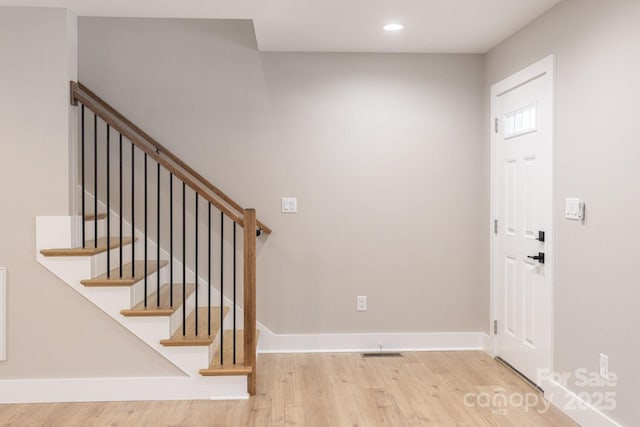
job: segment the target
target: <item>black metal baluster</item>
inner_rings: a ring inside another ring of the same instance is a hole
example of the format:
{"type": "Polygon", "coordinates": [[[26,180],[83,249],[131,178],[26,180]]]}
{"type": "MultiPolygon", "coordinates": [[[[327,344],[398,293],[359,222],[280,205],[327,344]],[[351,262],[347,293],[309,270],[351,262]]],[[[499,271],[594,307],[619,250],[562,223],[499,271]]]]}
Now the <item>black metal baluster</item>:
{"type": "Polygon", "coordinates": [[[234,220],[233,227],[233,364],[236,365],[236,223],[234,220]]]}
{"type": "Polygon", "coordinates": [[[107,244],[107,278],[109,279],[111,276],[110,262],[111,260],[111,254],[110,235],[111,237],[110,228],[110,126],[107,122],[106,129],[106,180],[107,202],[107,244]]]}
{"type": "Polygon", "coordinates": [[[119,134],[119,236],[120,240],[119,257],[119,277],[122,278],[123,276],[123,208],[123,182],[122,155],[123,139],[122,134],[119,134]]]}
{"type": "Polygon", "coordinates": [[[173,175],[174,174],[170,173],[170,218],[170,307],[173,307],[173,175]]]}
{"type": "Polygon", "coordinates": [[[98,221],[97,217],[98,213],[98,160],[97,137],[97,116],[98,115],[94,114],[94,248],[98,248],[98,221]]]}
{"type": "Polygon", "coordinates": [[[131,271],[132,277],[135,277],[135,146],[133,142],[131,144],[131,230],[133,241],[131,246],[132,254],[131,271]]]}
{"type": "Polygon", "coordinates": [[[157,268],[156,272],[157,302],[157,307],[161,306],[160,305],[160,228],[160,212],[161,208],[160,191],[160,178],[161,174],[160,163],[157,163],[157,240],[156,244],[157,248],[157,268]]]}
{"type": "Polygon", "coordinates": [[[81,192],[82,218],[81,222],[82,226],[82,247],[85,248],[86,246],[86,221],[85,190],[85,106],[83,103],[81,106],[81,192]]]}
{"type": "Polygon", "coordinates": [[[224,261],[224,214],[225,213],[221,212],[220,241],[220,260],[221,258],[220,267],[220,350],[220,364],[223,365],[224,361],[224,329],[223,325],[224,313],[224,261]]]}
{"type": "Polygon", "coordinates": [[[147,267],[148,255],[147,230],[148,220],[147,198],[148,194],[147,175],[147,154],[145,151],[144,158],[144,303],[145,309],[147,306],[147,286],[148,282],[147,277],[148,271],[147,267]]]}
{"type": "Polygon", "coordinates": [[[208,256],[208,274],[207,278],[208,290],[208,308],[207,312],[208,320],[208,335],[211,336],[211,203],[208,203],[208,256]]]}
{"type": "Polygon", "coordinates": [[[198,200],[199,196],[197,192],[195,192],[195,332],[196,338],[198,335],[198,286],[198,225],[198,200]]]}
{"type": "Polygon", "coordinates": [[[185,213],[186,199],[185,195],[186,187],[185,183],[183,181],[182,192],[182,217],[183,221],[182,226],[182,265],[183,269],[182,282],[182,288],[183,320],[183,336],[186,335],[186,300],[185,302],[186,294],[186,229],[186,222],[185,213]]]}

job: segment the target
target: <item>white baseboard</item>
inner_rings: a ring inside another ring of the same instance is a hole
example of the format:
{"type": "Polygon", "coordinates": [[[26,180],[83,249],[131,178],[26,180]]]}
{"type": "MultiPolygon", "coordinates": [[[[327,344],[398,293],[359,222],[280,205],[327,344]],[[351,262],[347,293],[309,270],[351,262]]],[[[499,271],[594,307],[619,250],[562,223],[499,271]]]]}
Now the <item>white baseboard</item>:
{"type": "Polygon", "coordinates": [[[544,384],[545,398],[551,402],[555,406],[583,427],[622,427],[616,422],[599,410],[583,400],[582,400],[574,393],[562,385],[555,381],[549,381],[544,384]]]}
{"type": "Polygon", "coordinates": [[[226,400],[249,399],[246,390],[246,377],[241,376],[236,377],[153,377],[131,378],[89,378],[67,379],[36,379],[0,380],[0,403],[88,402],[97,401],[179,400],[226,400]]]}
{"type": "Polygon", "coordinates": [[[487,334],[483,334],[483,339],[484,351],[492,357],[497,357],[496,342],[495,335],[493,334],[489,335],[487,334]]]}
{"type": "Polygon", "coordinates": [[[451,351],[474,350],[486,351],[487,335],[481,332],[413,333],[362,333],[340,334],[275,334],[260,324],[260,333],[258,348],[258,353],[300,353],[323,352],[348,352],[379,351],[379,343],[382,343],[384,351],[451,351]]]}

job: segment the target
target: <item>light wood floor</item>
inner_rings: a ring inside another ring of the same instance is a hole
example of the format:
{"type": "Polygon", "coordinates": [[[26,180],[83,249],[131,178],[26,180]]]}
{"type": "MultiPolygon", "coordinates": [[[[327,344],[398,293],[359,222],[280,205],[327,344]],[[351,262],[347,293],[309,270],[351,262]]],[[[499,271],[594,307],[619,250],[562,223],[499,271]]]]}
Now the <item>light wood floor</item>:
{"type": "Polygon", "coordinates": [[[0,405],[0,425],[7,426],[286,426],[456,426],[576,426],[571,420],[552,406],[543,414],[543,403],[529,407],[520,404],[519,396],[533,398],[537,392],[509,370],[482,352],[405,353],[404,358],[363,359],[357,354],[298,354],[260,355],[258,359],[258,394],[247,401],[191,401],[0,405]],[[479,402],[485,405],[494,394],[503,394],[516,405],[502,406],[500,401],[493,407],[470,407],[464,403],[468,392],[467,403],[479,402]]]}

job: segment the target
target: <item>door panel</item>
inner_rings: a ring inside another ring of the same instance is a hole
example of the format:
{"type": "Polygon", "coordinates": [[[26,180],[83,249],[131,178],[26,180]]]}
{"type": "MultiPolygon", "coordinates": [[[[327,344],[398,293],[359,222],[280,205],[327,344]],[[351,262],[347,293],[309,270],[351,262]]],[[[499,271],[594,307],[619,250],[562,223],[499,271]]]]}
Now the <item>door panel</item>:
{"type": "Polygon", "coordinates": [[[523,162],[523,204],[524,217],[523,238],[535,239],[537,234],[536,228],[535,207],[535,200],[536,196],[535,189],[535,181],[536,159],[534,155],[523,159],[523,162]]]}
{"type": "Polygon", "coordinates": [[[517,224],[516,226],[517,216],[516,210],[517,204],[517,199],[516,195],[517,191],[517,163],[515,159],[506,160],[505,177],[505,181],[504,185],[505,189],[505,200],[506,208],[505,217],[506,233],[512,236],[517,235],[517,224]]]}
{"type": "Polygon", "coordinates": [[[546,59],[492,87],[492,113],[497,120],[498,127],[492,137],[492,177],[493,213],[500,226],[492,239],[493,303],[494,317],[498,322],[498,333],[496,339],[496,351],[498,355],[534,382],[538,382],[538,369],[551,368],[551,297],[553,258],[552,236],[553,104],[553,60],[546,59]],[[545,263],[530,258],[545,253],[545,263]],[[545,242],[538,241],[539,231],[545,231],[545,242]]]}
{"type": "Polygon", "coordinates": [[[505,274],[506,302],[505,312],[506,310],[506,331],[515,338],[517,335],[517,327],[516,316],[518,311],[517,304],[517,297],[516,266],[517,262],[515,257],[511,257],[507,256],[505,264],[505,274]]]}
{"type": "Polygon", "coordinates": [[[523,287],[523,301],[524,305],[523,310],[523,343],[535,351],[535,323],[536,307],[535,305],[536,267],[533,263],[524,262],[523,287]]]}

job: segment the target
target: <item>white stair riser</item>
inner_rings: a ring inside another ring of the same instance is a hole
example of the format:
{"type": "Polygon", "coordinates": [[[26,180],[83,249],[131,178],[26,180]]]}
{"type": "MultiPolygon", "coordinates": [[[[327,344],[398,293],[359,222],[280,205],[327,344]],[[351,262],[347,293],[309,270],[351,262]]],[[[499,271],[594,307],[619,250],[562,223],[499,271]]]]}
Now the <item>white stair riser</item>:
{"type": "Polygon", "coordinates": [[[85,287],[79,282],[91,276],[91,257],[45,257],[38,253],[37,256],[37,260],[51,271],[57,276],[75,289],[79,291],[85,287]]]}
{"type": "MultiPolygon", "coordinates": [[[[106,274],[109,269],[113,270],[119,267],[120,259],[120,247],[109,250],[110,260],[108,269],[108,259],[106,251],[91,257],[92,271],[89,277],[94,278],[106,274]]],[[[131,263],[131,245],[123,245],[122,252],[123,264],[131,263]]]]}
{"type": "MultiPolygon", "coordinates": [[[[164,283],[168,283],[168,271],[167,266],[157,271],[147,275],[147,297],[148,303],[152,300],[148,297],[152,295],[157,291],[158,275],[160,278],[159,282],[161,287],[164,283]]],[[[130,307],[133,307],[144,300],[145,279],[143,278],[130,287],[132,288],[130,307]]],[[[137,270],[135,274],[140,274],[137,270]]],[[[153,300],[155,304],[155,296],[153,300]]]]}
{"type": "MultiPolygon", "coordinates": [[[[85,240],[94,240],[96,236],[96,231],[94,227],[94,224],[96,221],[93,220],[89,221],[84,221],[85,235],[85,240]]],[[[97,236],[98,238],[106,236],[106,220],[98,220],[97,223],[97,236]]],[[[112,229],[112,234],[117,236],[117,229],[112,229]]],[[[126,236],[131,234],[122,234],[126,236]]]]}
{"type": "MultiPolygon", "coordinates": [[[[233,330],[233,295],[232,284],[225,284],[225,296],[223,300],[223,306],[230,308],[223,320],[223,330],[233,330]]],[[[241,307],[243,302],[242,297],[242,282],[238,279],[236,291],[236,329],[243,329],[243,319],[244,313],[241,307]]],[[[200,278],[199,283],[199,298],[198,305],[202,307],[207,307],[209,298],[208,293],[209,286],[206,281],[200,278]]],[[[220,306],[220,293],[218,289],[211,287],[211,304],[214,306],[220,306]]]]}
{"type": "MultiPolygon", "coordinates": [[[[107,231],[110,227],[110,232],[111,236],[116,237],[120,235],[120,226],[118,214],[111,209],[110,223],[107,222],[107,218],[93,219],[84,221],[85,233],[85,240],[93,240],[96,236],[96,221],[97,223],[97,236],[98,238],[107,236],[107,231]]],[[[122,228],[122,236],[132,236],[132,229],[130,223],[123,219],[122,228]]],[[[105,205],[100,202],[99,205],[98,211],[105,214],[107,210],[105,205]]],[[[87,215],[93,215],[91,213],[87,215]]],[[[93,212],[93,207],[91,209],[93,212]]]]}
{"type": "Polygon", "coordinates": [[[209,356],[208,365],[210,365],[212,361],[219,346],[220,342],[221,331],[219,331],[215,336],[213,341],[209,346],[209,356]]]}
{"type": "Polygon", "coordinates": [[[100,307],[104,311],[111,315],[112,317],[120,315],[120,310],[128,304],[130,297],[130,289],[127,287],[87,287],[83,286],[82,294],[92,302],[100,307]]]}
{"type": "MultiPolygon", "coordinates": [[[[234,330],[233,318],[233,314],[231,310],[224,319],[223,330],[234,330]]],[[[243,315],[241,310],[237,309],[236,314],[236,325],[235,325],[237,330],[243,329],[243,315]]]]}
{"type": "Polygon", "coordinates": [[[178,308],[170,317],[170,329],[169,336],[171,336],[182,327],[183,321],[183,317],[187,318],[193,311],[195,307],[195,295],[193,294],[187,298],[184,314],[180,304],[178,308]]]}

